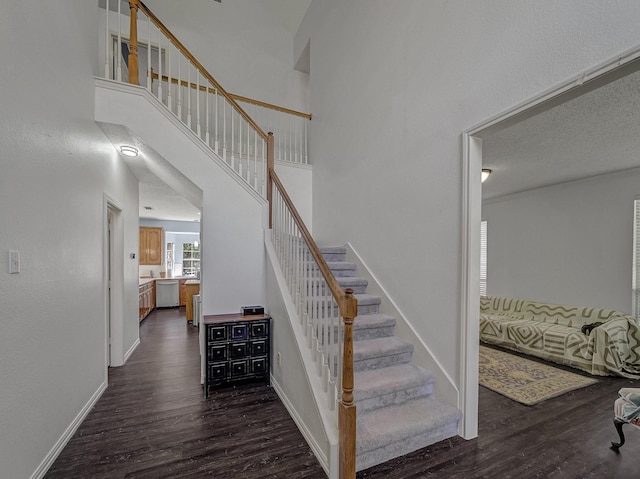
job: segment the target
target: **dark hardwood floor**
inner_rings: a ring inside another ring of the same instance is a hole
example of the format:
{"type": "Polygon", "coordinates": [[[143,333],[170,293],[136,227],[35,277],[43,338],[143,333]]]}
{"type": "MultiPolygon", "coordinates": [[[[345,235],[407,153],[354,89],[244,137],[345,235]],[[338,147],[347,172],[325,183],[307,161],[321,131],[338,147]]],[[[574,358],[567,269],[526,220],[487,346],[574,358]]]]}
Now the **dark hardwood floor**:
{"type": "MultiPolygon", "coordinates": [[[[45,478],[83,479],[154,478],[325,478],[324,472],[273,390],[262,383],[250,383],[213,391],[209,400],[203,400],[200,382],[197,329],[187,325],[183,313],[175,309],[153,312],[141,325],[141,343],[125,366],[109,370],[109,387],[50,469],[45,478]]],[[[610,441],[618,439],[612,424],[612,407],[618,389],[622,387],[640,387],[640,381],[617,378],[600,378],[598,383],[529,408],[480,387],[480,437],[469,441],[453,438],[358,473],[358,479],[407,478],[599,478],[640,478],[640,431],[627,429],[627,442],[618,455],[609,449],[610,441]]]]}
{"type": "Polygon", "coordinates": [[[109,386],[45,476],[49,479],[188,478],[212,477],[223,478],[325,478],[324,472],[291,418],[273,390],[263,382],[246,383],[233,387],[212,389],[209,399],[204,400],[200,377],[197,328],[187,325],[183,308],[156,310],[143,321],[140,332],[141,344],[123,367],[109,369],[109,386]]]}

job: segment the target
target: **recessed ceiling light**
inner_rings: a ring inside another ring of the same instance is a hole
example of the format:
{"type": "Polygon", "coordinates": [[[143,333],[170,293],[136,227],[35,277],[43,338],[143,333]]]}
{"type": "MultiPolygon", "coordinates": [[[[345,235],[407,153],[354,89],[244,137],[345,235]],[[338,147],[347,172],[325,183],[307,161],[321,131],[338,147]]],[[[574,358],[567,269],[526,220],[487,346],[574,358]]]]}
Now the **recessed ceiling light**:
{"type": "Polygon", "coordinates": [[[139,153],[138,149],[132,146],[124,145],[123,144],[120,148],[121,153],[126,156],[131,157],[137,157],[139,153]]]}

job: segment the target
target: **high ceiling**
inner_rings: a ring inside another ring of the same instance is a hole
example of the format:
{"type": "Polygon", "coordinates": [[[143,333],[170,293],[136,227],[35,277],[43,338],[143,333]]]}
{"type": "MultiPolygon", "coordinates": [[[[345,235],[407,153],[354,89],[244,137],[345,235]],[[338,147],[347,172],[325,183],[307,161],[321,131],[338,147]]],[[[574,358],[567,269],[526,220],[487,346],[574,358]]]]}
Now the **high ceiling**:
{"type": "Polygon", "coordinates": [[[489,168],[494,172],[483,185],[483,198],[487,199],[565,182],[640,166],[640,72],[637,71],[575,98],[483,138],[483,168],[489,168]]]}

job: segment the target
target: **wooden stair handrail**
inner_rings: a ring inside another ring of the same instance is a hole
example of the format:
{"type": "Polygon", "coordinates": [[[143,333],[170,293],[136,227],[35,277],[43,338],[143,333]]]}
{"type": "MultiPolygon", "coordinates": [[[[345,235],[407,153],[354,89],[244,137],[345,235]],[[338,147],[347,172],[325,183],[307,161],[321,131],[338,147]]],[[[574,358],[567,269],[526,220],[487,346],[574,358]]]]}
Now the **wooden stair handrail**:
{"type": "MultiPolygon", "coordinates": [[[[320,251],[277,175],[272,164],[268,169],[269,178],[268,191],[273,183],[282,197],[299,230],[335,299],[344,322],[344,335],[342,371],[342,399],[338,407],[339,457],[339,479],[356,479],[356,407],[354,400],[353,339],[353,323],[357,313],[358,303],[351,288],[347,288],[343,292],[320,251]]],[[[269,133],[270,141],[268,145],[273,142],[273,134],[269,133]]],[[[271,225],[271,212],[270,213],[270,227],[271,225]]],[[[272,201],[269,202],[271,210],[272,201]]],[[[271,198],[271,192],[267,196],[271,198]]]]}
{"type": "Polygon", "coordinates": [[[345,295],[327,264],[320,250],[308,230],[274,169],[269,169],[269,176],[280,193],[296,224],[300,232],[319,268],[327,284],[338,304],[340,308],[340,314],[344,317],[343,307],[342,303],[345,295]]]}
{"type": "MultiPolygon", "coordinates": [[[[190,52],[146,6],[141,0],[129,0],[131,8],[131,37],[135,34],[137,28],[136,24],[136,13],[138,9],[142,10],[154,24],[169,40],[200,72],[227,100],[230,104],[251,126],[267,142],[268,136],[246,112],[241,108],[233,97],[228,93],[190,52]],[[135,9],[133,5],[138,6],[135,9]]],[[[136,85],[137,83],[137,67],[136,69],[136,85]]],[[[136,42],[136,56],[137,54],[137,40],[136,42]]],[[[131,83],[131,75],[129,80],[131,83]]],[[[130,72],[132,67],[130,65],[130,72]]]]}
{"type": "Polygon", "coordinates": [[[338,408],[339,445],[339,479],[355,479],[356,451],[356,407],[354,402],[353,339],[353,323],[357,313],[358,303],[350,287],[343,292],[285,189],[275,171],[274,162],[274,138],[273,133],[266,134],[245,111],[237,104],[236,100],[229,94],[164,25],[140,0],[128,0],[131,12],[130,32],[129,82],[138,84],[137,33],[137,12],[140,8],[155,25],[223,96],[266,142],[267,146],[267,197],[269,204],[269,227],[272,227],[273,208],[272,193],[273,184],[277,188],[326,282],[338,306],[340,314],[344,322],[344,333],[342,373],[342,390],[341,401],[338,408]]]}
{"type": "MultiPolygon", "coordinates": [[[[241,101],[277,111],[304,118],[311,120],[312,118],[312,114],[305,113],[253,99],[230,93],[228,94],[237,101],[241,101]]],[[[180,86],[187,87],[212,94],[216,94],[218,91],[214,88],[210,88],[203,85],[198,85],[194,83],[189,83],[184,80],[180,80],[180,85],[180,86]]],[[[160,78],[160,75],[151,69],[151,76],[152,80],[156,80],[160,78]]],[[[179,79],[171,77],[171,83],[176,85],[179,83],[179,79]]],[[[168,82],[170,78],[166,75],[162,75],[162,81],[168,82]]]]}

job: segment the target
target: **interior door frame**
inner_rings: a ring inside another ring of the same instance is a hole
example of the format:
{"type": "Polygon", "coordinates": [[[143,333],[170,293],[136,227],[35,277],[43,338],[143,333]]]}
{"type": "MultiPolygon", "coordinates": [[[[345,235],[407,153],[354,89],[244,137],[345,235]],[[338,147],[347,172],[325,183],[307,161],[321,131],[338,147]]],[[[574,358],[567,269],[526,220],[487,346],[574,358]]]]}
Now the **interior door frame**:
{"type": "Polygon", "coordinates": [[[105,335],[105,370],[110,366],[121,366],[124,362],[123,342],[124,338],[124,234],[123,209],[111,198],[105,193],[103,203],[104,220],[103,245],[104,295],[105,335]],[[110,213],[112,217],[111,231],[109,234],[109,217],[110,213]],[[109,272],[111,276],[111,283],[109,286],[109,272]]]}
{"type": "Polygon", "coordinates": [[[459,427],[459,435],[468,440],[478,436],[478,421],[479,309],[480,229],[482,198],[481,176],[482,162],[482,138],[499,131],[625,76],[640,69],[640,44],[606,61],[499,114],[484,121],[462,133],[462,249],[461,253],[462,273],[461,295],[460,378],[459,407],[463,414],[459,427]]]}

